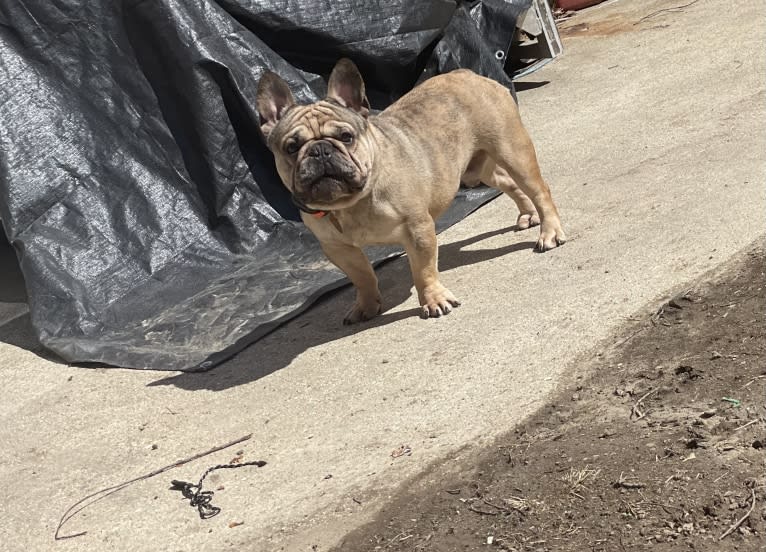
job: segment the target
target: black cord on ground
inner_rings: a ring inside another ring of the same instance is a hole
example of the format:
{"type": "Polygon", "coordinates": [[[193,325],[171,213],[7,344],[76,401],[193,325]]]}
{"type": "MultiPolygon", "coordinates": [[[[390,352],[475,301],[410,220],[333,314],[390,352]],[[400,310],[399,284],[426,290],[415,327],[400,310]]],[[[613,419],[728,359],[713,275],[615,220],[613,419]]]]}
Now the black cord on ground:
{"type": "MultiPolygon", "coordinates": [[[[62,516],[56,528],[54,535],[55,540],[60,540],[78,537],[87,534],[87,530],[76,533],[67,535],[60,535],[61,531],[64,525],[77,514],[84,509],[110,495],[115,493],[136,482],[145,480],[198,459],[202,457],[230,447],[250,439],[253,434],[249,434],[235,440],[219,446],[214,447],[208,450],[180,460],[148,473],[121,483],[100,490],[90,494],[79,500],[67,509],[62,516]]],[[[254,464],[261,463],[259,461],[254,464]]],[[[264,461],[261,465],[265,465],[264,461]]]]}
{"type": "Polygon", "coordinates": [[[184,497],[190,501],[190,505],[197,508],[201,519],[208,519],[218,514],[222,510],[210,503],[214,493],[213,491],[202,491],[202,484],[205,478],[213,471],[220,469],[230,469],[251,466],[262,467],[266,465],[266,461],[253,461],[251,462],[217,465],[210,468],[204,473],[197,484],[176,480],[171,480],[171,490],[176,490],[181,492],[184,497]]]}

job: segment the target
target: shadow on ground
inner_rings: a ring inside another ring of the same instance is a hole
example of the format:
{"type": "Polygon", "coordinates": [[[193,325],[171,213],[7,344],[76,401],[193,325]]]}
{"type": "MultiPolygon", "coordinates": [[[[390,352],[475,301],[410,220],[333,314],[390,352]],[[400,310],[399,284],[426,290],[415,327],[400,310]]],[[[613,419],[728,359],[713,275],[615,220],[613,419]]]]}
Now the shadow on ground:
{"type": "Polygon", "coordinates": [[[0,341],[27,350],[40,354],[41,347],[33,330],[26,302],[27,298],[24,280],[15,252],[6,237],[4,232],[0,228],[0,341]]]}
{"type": "MultiPolygon", "coordinates": [[[[385,307],[389,310],[369,322],[352,326],[342,326],[341,321],[345,312],[353,301],[353,289],[349,286],[326,294],[309,308],[309,313],[297,317],[275,331],[283,331],[281,347],[273,347],[265,354],[262,340],[251,345],[229,360],[212,370],[200,373],[180,373],[151,382],[150,386],[172,385],[185,390],[221,390],[255,381],[289,365],[298,355],[311,348],[373,328],[383,326],[410,317],[418,316],[420,308],[416,307],[402,311],[390,311],[410,299],[414,291],[408,264],[405,259],[396,259],[377,269],[385,307]]],[[[0,318],[0,341],[29,351],[49,361],[68,364],[41,346],[33,329],[27,307],[24,282],[14,251],[4,239],[0,246],[0,261],[4,269],[0,275],[0,314],[6,319],[0,318]]],[[[536,241],[524,241],[488,249],[466,249],[485,240],[519,230],[515,225],[477,235],[440,247],[440,270],[444,273],[455,268],[483,262],[534,247],[536,241]]],[[[107,366],[100,364],[82,364],[82,368],[102,368],[107,366]]]]}
{"type": "Polygon", "coordinates": [[[517,93],[542,87],[550,83],[550,81],[515,81],[514,84],[514,88],[517,93]]]}
{"type": "MultiPolygon", "coordinates": [[[[416,307],[398,312],[386,311],[371,321],[358,325],[344,327],[341,323],[343,315],[353,301],[353,291],[350,286],[326,296],[316,303],[309,315],[300,316],[289,322],[278,331],[284,332],[279,347],[266,347],[263,340],[255,343],[233,358],[207,373],[182,373],[151,382],[150,386],[172,385],[185,390],[222,390],[255,381],[289,365],[298,355],[312,348],[368,329],[383,326],[410,317],[418,316],[420,309],[416,307]]],[[[445,272],[455,268],[479,263],[525,250],[532,250],[536,241],[524,241],[490,249],[464,249],[484,240],[518,230],[515,225],[440,246],[440,271],[445,272]]],[[[377,270],[385,308],[390,309],[403,303],[413,294],[412,279],[407,262],[403,259],[398,259],[377,270]]]]}

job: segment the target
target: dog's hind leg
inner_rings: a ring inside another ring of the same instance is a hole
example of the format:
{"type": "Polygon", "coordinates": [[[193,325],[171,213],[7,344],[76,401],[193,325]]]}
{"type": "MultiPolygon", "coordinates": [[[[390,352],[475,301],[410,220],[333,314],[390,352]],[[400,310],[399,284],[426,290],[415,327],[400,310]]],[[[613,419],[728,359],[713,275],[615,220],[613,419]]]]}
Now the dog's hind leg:
{"type": "Polygon", "coordinates": [[[508,175],[510,179],[531,202],[539,216],[541,227],[540,237],[536,245],[536,251],[546,251],[564,243],[566,239],[557,210],[552,198],[549,187],[542,178],[533,145],[526,131],[517,118],[508,122],[508,127],[504,133],[507,138],[496,144],[497,151],[495,157],[498,164],[508,175]]]}
{"type": "Polygon", "coordinates": [[[509,175],[507,171],[496,165],[491,175],[487,180],[486,184],[500,190],[509,196],[515,203],[519,210],[519,214],[517,220],[517,228],[521,230],[540,224],[540,218],[534,205],[530,199],[520,188],[509,175]]]}
{"type": "Polygon", "coordinates": [[[461,180],[468,187],[473,187],[481,183],[504,192],[513,200],[519,211],[517,219],[517,228],[521,230],[540,224],[540,218],[534,205],[527,195],[523,192],[506,171],[500,167],[496,163],[486,152],[479,151],[471,160],[461,180]]]}

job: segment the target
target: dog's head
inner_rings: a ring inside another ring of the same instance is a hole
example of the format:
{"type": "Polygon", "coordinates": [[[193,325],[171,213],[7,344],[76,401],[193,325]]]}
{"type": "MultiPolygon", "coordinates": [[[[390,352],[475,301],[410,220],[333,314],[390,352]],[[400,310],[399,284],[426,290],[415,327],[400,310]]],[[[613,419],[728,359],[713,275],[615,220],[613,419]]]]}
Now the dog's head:
{"type": "Polygon", "coordinates": [[[274,154],[279,174],[298,204],[314,209],[337,209],[352,205],[363,195],[372,163],[371,143],[368,138],[368,120],[369,106],[362,78],[356,66],[349,59],[341,59],[334,68],[328,83],[327,98],[309,105],[297,105],[286,82],[274,73],[266,71],[259,81],[256,100],[262,132],[270,149],[274,154]]]}

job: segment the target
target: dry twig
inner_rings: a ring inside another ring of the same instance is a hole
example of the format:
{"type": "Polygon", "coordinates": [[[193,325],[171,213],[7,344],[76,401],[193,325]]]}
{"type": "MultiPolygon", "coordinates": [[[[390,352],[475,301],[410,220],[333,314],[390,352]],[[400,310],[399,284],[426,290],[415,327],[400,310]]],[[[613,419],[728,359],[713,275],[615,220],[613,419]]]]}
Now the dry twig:
{"type": "Polygon", "coordinates": [[[741,387],[745,388],[747,387],[759,379],[766,378],[766,375],[760,375],[754,378],[744,385],[741,387]]]}
{"type": "MultiPolygon", "coordinates": [[[[498,515],[498,512],[495,512],[483,510],[477,508],[473,506],[473,503],[468,503],[468,508],[469,510],[479,514],[484,515],[494,516],[498,515]]],[[[497,508],[497,506],[490,504],[492,506],[496,508],[497,508]]]]}
{"type": "Polygon", "coordinates": [[[752,496],[751,500],[751,504],[750,508],[747,513],[734,524],[724,533],[719,537],[719,541],[723,540],[727,536],[737,529],[751,514],[754,508],[756,500],[755,491],[754,489],[751,489],[752,496]]]}
{"type": "Polygon", "coordinates": [[[401,543],[401,541],[406,540],[412,537],[412,534],[408,535],[407,536],[405,531],[403,531],[394,536],[393,538],[389,540],[388,545],[387,543],[386,548],[389,548],[398,538],[401,543]]]}
{"type": "Polygon", "coordinates": [[[637,25],[645,20],[664,12],[674,12],[672,13],[683,11],[683,9],[688,7],[698,2],[698,0],[694,0],[686,4],[669,8],[658,10],[647,15],[637,21],[633,26],[637,25]]]}
{"type": "Polygon", "coordinates": [[[734,431],[738,431],[747,427],[760,421],[760,419],[755,419],[745,424],[734,429],[734,431]]]}
{"type": "Polygon", "coordinates": [[[54,540],[62,540],[82,536],[87,534],[87,530],[69,535],[61,535],[59,534],[63,526],[78,513],[98,501],[110,495],[119,491],[135,482],[145,480],[203,457],[248,440],[252,437],[252,433],[243,437],[219,446],[214,447],[208,450],[178,461],[148,473],[110,487],[105,488],[90,494],[70,506],[62,516],[54,533],[54,540]]]}
{"type": "Polygon", "coordinates": [[[615,344],[615,347],[619,347],[623,345],[639,334],[648,329],[648,326],[643,326],[626,337],[622,339],[622,340],[615,344]]]}
{"type": "Polygon", "coordinates": [[[615,488],[638,489],[645,487],[645,485],[637,481],[630,481],[624,477],[624,472],[621,473],[618,479],[614,484],[615,488]]]}
{"type": "Polygon", "coordinates": [[[738,304],[748,299],[754,298],[758,296],[758,294],[751,295],[739,298],[737,301],[732,301],[728,303],[722,304],[714,304],[709,306],[716,308],[724,308],[733,306],[738,304]]]}
{"type": "Polygon", "coordinates": [[[641,402],[651,395],[659,390],[659,388],[651,390],[638,399],[631,409],[630,418],[631,419],[636,416],[635,421],[639,420],[643,418],[649,412],[642,412],[639,407],[641,404],[641,402]]]}

